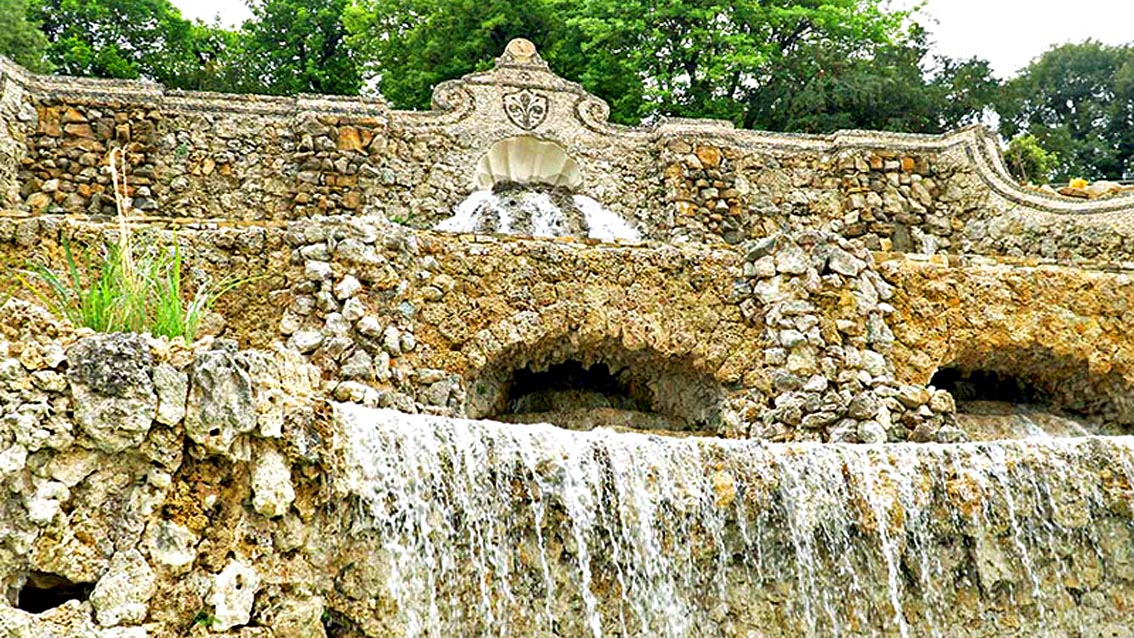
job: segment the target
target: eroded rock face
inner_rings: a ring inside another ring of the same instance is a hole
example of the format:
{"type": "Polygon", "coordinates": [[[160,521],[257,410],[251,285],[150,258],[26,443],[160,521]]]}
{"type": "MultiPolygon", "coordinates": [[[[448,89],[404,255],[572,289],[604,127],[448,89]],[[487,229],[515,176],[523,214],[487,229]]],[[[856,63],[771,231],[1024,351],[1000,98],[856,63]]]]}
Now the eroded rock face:
{"type": "MultiPolygon", "coordinates": [[[[213,350],[204,342],[195,353],[143,339],[150,360],[133,371],[147,378],[206,378],[175,423],[155,410],[141,442],[110,453],[80,438],[58,448],[6,455],[5,485],[18,496],[5,511],[6,554],[0,555],[0,580],[18,592],[31,572],[88,588],[37,615],[0,603],[0,627],[11,635],[109,637],[207,635],[271,638],[498,635],[505,626],[569,636],[616,635],[625,621],[628,635],[734,638],[758,629],[765,638],[825,635],[854,626],[862,636],[887,636],[900,629],[888,606],[897,599],[910,636],[931,626],[950,638],[1000,638],[976,619],[999,613],[1026,632],[1047,628],[1067,636],[1113,629],[1116,602],[1134,594],[1130,496],[1134,491],[1134,451],[1126,439],[991,443],[978,446],[793,445],[560,430],[547,425],[466,421],[328,404],[309,397],[311,372],[294,353],[213,350]],[[242,423],[225,449],[194,438],[186,423],[242,423]],[[205,387],[229,393],[211,405],[205,387]],[[843,597],[848,577],[858,588],[855,598],[843,597]],[[811,602],[833,600],[823,614],[811,602]]],[[[877,415],[895,403],[927,424],[953,404],[947,394],[886,381],[892,369],[864,358],[858,365],[886,382],[847,398],[860,441],[886,437],[877,415]]],[[[3,392],[10,405],[45,391],[32,385],[3,392]]],[[[64,384],[47,403],[71,399],[64,384]]],[[[422,381],[439,384],[444,376],[435,370],[422,381]]],[[[96,339],[85,347],[100,361],[96,339]]],[[[823,392],[807,382],[798,392],[823,392]]]]}
{"type": "Polygon", "coordinates": [[[215,609],[213,628],[218,631],[226,631],[234,627],[245,625],[250,621],[252,609],[256,594],[260,587],[261,577],[255,568],[243,561],[234,559],[219,573],[213,579],[212,590],[207,601],[215,609]]]}
{"type": "Polygon", "coordinates": [[[156,591],[154,574],[144,556],[136,548],[116,554],[111,560],[108,571],[97,583],[90,597],[90,601],[95,610],[97,621],[102,627],[112,627],[122,624],[140,624],[146,619],[150,600],[156,591]]]}
{"type": "Polygon", "coordinates": [[[211,452],[221,454],[229,452],[238,435],[247,433],[255,429],[258,423],[251,382],[247,372],[237,365],[233,354],[223,350],[215,350],[199,354],[194,361],[185,427],[188,436],[211,452]]]}
{"type": "Polygon", "coordinates": [[[118,333],[92,336],[80,341],[67,350],[68,379],[75,404],[75,420],[100,451],[115,453],[137,445],[145,438],[157,410],[157,397],[151,377],[152,361],[146,344],[140,336],[118,333]]]}

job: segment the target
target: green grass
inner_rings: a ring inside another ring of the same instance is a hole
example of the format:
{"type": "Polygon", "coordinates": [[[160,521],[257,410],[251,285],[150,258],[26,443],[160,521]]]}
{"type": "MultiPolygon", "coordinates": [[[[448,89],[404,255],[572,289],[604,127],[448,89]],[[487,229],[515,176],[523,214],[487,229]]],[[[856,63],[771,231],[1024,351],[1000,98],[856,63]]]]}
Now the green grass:
{"type": "Polygon", "coordinates": [[[157,336],[195,338],[203,316],[221,296],[246,280],[226,280],[217,286],[204,281],[187,300],[182,279],[183,259],[175,237],[168,246],[155,241],[106,243],[99,258],[92,258],[87,250],[79,260],[68,241],[64,240],[65,267],[59,271],[41,263],[18,272],[17,277],[52,313],[78,326],[88,327],[98,332],[148,332],[157,336]],[[46,286],[46,292],[35,284],[37,280],[46,286]]]}
{"type": "Polygon", "coordinates": [[[190,342],[194,339],[205,314],[223,294],[249,280],[243,279],[227,279],[216,285],[202,282],[186,302],[182,278],[183,260],[175,234],[168,244],[151,236],[136,236],[128,221],[130,207],[126,196],[124,163],[118,167],[112,151],[110,168],[114,181],[118,215],[118,236],[115,241],[106,243],[96,258],[92,258],[88,249],[79,260],[65,237],[63,247],[66,262],[61,270],[40,263],[17,272],[17,278],[54,314],[78,326],[88,327],[99,332],[148,332],[156,336],[183,337],[190,342]]]}

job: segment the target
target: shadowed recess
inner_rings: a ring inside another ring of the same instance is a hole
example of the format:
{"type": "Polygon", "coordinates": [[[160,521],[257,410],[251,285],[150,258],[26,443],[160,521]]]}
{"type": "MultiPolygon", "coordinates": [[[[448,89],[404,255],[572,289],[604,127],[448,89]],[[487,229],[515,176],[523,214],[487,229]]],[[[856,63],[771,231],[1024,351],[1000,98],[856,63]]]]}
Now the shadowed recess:
{"type": "Polygon", "coordinates": [[[93,589],[93,583],[75,583],[59,575],[43,572],[31,572],[27,576],[25,581],[18,594],[17,608],[31,613],[36,614],[58,607],[71,600],[86,601],[93,589]]]}
{"type": "Polygon", "coordinates": [[[648,350],[629,351],[611,339],[598,344],[575,348],[562,344],[502,356],[485,368],[469,386],[468,416],[513,422],[548,422],[572,429],[610,427],[659,432],[692,433],[712,435],[721,433],[722,388],[709,376],[697,373],[689,362],[648,350]]]}
{"type": "Polygon", "coordinates": [[[951,362],[937,371],[930,381],[930,385],[949,391],[957,402],[957,412],[961,415],[1025,418],[1031,422],[1037,414],[1044,419],[1051,417],[1074,423],[1081,431],[1103,434],[1127,434],[1134,425],[1134,392],[1129,381],[1113,371],[1102,372],[1095,370],[1085,361],[1058,354],[1042,346],[1005,348],[985,352],[963,351],[951,362]]]}

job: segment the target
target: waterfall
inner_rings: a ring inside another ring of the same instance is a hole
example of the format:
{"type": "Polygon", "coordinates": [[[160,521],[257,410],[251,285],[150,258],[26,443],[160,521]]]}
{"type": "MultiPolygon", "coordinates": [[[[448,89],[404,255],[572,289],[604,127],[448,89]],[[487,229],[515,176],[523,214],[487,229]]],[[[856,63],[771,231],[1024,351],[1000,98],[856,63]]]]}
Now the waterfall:
{"type": "Polygon", "coordinates": [[[632,225],[591,197],[579,194],[567,196],[558,189],[535,186],[520,187],[513,185],[501,192],[480,190],[473,193],[455,208],[453,216],[438,223],[434,229],[452,232],[478,232],[527,235],[537,237],[583,236],[604,241],[640,241],[640,233],[632,225]]]}
{"type": "Polygon", "coordinates": [[[1006,622],[1028,636],[1077,636],[1090,614],[1074,598],[1089,590],[1088,573],[1117,570],[1134,580],[1131,533],[1134,438],[1054,438],[954,445],[765,444],[757,441],[666,437],[598,430],[577,433],[546,425],[521,425],[410,415],[340,403],[335,411],[348,437],[350,490],[358,506],[351,533],[355,543],[371,544],[387,578],[372,584],[375,598],[397,609],[396,636],[449,636],[694,637],[969,636],[961,622],[1006,622]]]}

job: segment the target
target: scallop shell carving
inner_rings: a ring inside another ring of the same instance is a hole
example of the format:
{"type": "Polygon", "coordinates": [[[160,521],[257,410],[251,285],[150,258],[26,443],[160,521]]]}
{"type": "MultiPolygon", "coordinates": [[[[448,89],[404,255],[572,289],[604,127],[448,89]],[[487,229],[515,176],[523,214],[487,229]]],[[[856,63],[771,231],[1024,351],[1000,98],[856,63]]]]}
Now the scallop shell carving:
{"type": "Polygon", "coordinates": [[[559,144],[529,136],[520,136],[499,141],[479,160],[476,172],[475,184],[478,189],[490,189],[496,184],[508,182],[522,184],[538,183],[564,187],[573,191],[579,191],[584,183],[577,164],[559,144]]]}

